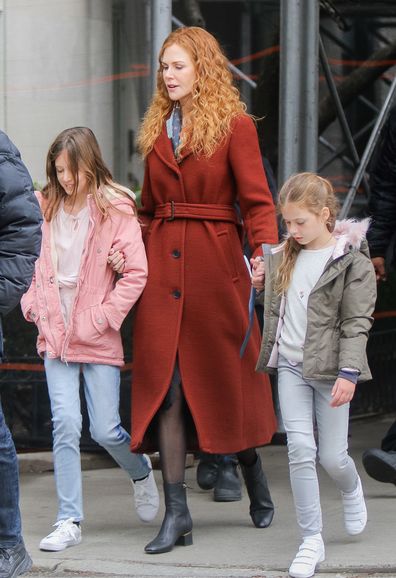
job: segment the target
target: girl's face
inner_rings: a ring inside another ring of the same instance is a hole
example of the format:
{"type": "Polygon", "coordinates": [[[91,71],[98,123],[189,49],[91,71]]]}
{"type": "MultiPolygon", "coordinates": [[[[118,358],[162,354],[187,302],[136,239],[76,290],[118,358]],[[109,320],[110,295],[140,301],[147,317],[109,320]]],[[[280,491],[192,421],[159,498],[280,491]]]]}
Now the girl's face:
{"type": "Polygon", "coordinates": [[[68,196],[78,196],[88,194],[89,188],[86,174],[82,169],[79,165],[78,176],[78,183],[77,190],[75,190],[76,183],[74,175],[70,168],[69,157],[67,150],[63,150],[57,157],[55,160],[55,167],[58,181],[68,196]]]}
{"type": "Polygon", "coordinates": [[[331,238],[331,234],[326,225],[330,215],[328,207],[324,207],[319,215],[315,214],[299,204],[290,202],[285,204],[281,210],[282,216],[284,220],[289,234],[301,245],[306,249],[318,249],[324,246],[331,238]]]}
{"type": "Polygon", "coordinates": [[[193,87],[196,77],[195,67],[190,56],[187,51],[176,44],[173,44],[164,50],[161,62],[163,79],[168,92],[169,98],[173,101],[179,101],[182,107],[191,100],[193,87]]]}

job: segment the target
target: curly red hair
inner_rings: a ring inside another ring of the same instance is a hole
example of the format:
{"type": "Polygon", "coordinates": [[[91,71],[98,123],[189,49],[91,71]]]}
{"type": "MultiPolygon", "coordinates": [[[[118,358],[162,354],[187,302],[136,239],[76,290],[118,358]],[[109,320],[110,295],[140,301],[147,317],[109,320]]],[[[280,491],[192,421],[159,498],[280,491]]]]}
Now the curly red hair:
{"type": "Polygon", "coordinates": [[[195,155],[200,156],[210,157],[230,132],[233,119],[242,114],[246,114],[246,105],[241,101],[239,91],[233,84],[233,78],[227,64],[227,60],[217,40],[204,29],[197,27],[184,27],[173,31],[164,42],[159,54],[159,68],[157,72],[157,88],[150,105],[143,120],[138,137],[138,145],[143,156],[147,156],[152,149],[156,140],[160,134],[165,120],[172,110],[174,103],[169,97],[163,78],[163,73],[161,64],[164,52],[167,48],[175,44],[187,51],[195,67],[196,79],[193,87],[191,117],[193,121],[183,132],[179,153],[187,146],[195,155]]]}

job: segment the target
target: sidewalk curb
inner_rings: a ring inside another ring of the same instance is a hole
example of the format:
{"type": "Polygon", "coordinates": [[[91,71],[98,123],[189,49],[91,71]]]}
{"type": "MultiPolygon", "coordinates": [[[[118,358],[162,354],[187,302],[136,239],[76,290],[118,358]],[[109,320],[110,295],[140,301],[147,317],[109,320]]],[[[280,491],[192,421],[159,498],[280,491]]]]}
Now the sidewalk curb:
{"type": "MultiPolygon", "coordinates": [[[[45,452],[18,453],[19,470],[20,474],[36,474],[48,472],[54,470],[52,450],[45,452]]],[[[101,469],[113,468],[118,466],[107,452],[81,452],[81,463],[83,471],[101,469]]],[[[159,470],[159,456],[157,452],[153,454],[149,454],[153,469],[159,470]]],[[[186,468],[193,467],[194,463],[194,454],[187,454],[186,461],[186,468]]]]}

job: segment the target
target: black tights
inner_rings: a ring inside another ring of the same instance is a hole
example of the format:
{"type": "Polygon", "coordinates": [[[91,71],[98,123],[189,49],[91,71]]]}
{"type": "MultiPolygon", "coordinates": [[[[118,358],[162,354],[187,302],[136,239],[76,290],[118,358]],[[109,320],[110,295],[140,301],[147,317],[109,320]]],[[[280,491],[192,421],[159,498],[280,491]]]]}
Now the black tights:
{"type": "Polygon", "coordinates": [[[184,398],[180,382],[178,385],[172,384],[172,388],[171,397],[172,401],[169,407],[160,409],[159,418],[158,430],[159,434],[159,445],[162,475],[164,483],[173,483],[184,482],[185,472],[186,450],[186,431],[184,415],[184,398]]]}
{"type": "MultiPolygon", "coordinates": [[[[186,430],[184,413],[185,403],[181,382],[177,385],[172,384],[172,402],[169,407],[161,409],[158,416],[159,445],[162,475],[164,483],[175,483],[184,482],[185,472],[186,450],[186,430]]],[[[246,466],[251,466],[256,462],[257,456],[255,448],[249,448],[236,454],[241,465],[246,466]]]]}

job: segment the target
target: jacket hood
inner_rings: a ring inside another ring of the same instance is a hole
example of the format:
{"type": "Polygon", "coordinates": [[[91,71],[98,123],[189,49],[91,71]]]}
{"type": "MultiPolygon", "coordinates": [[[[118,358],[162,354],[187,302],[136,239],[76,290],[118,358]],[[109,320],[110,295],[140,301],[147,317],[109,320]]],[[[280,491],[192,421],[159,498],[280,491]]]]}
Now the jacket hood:
{"type": "Polygon", "coordinates": [[[133,201],[135,201],[136,197],[135,193],[126,187],[117,183],[118,191],[110,185],[102,185],[100,190],[107,200],[116,205],[125,203],[130,204],[128,198],[133,201]],[[126,196],[120,193],[119,190],[123,191],[126,196]]]}
{"type": "Polygon", "coordinates": [[[369,257],[368,245],[366,239],[366,234],[370,224],[370,218],[366,218],[360,221],[352,219],[347,219],[340,221],[336,221],[336,222],[333,234],[337,241],[333,254],[333,260],[343,255],[350,249],[355,250],[359,250],[369,257]]]}

